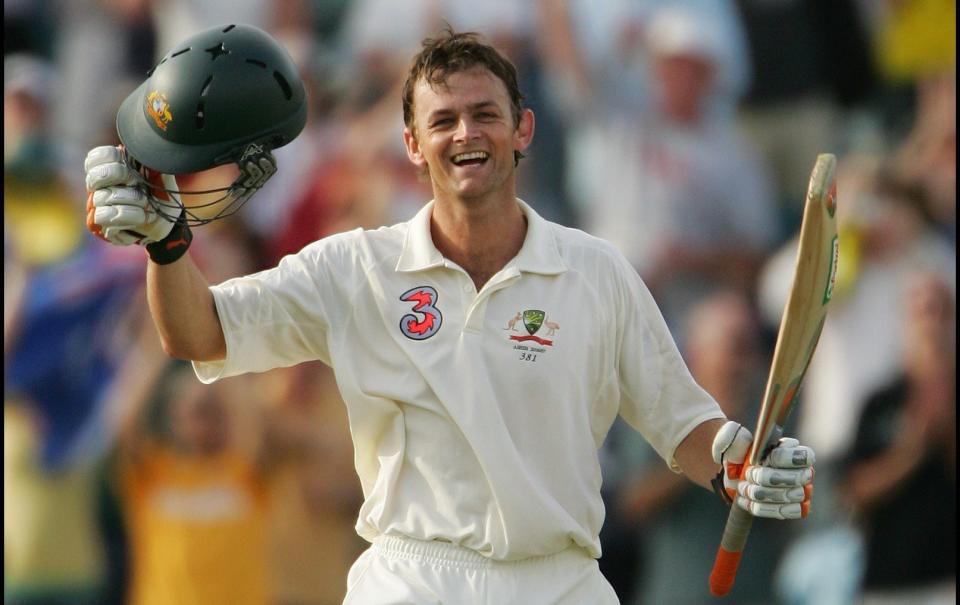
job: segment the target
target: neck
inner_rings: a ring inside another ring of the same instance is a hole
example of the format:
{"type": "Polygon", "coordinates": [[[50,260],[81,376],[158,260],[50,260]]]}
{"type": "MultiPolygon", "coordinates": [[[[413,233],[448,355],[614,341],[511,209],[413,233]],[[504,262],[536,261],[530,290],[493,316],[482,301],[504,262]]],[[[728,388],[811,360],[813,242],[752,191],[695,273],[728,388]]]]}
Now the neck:
{"type": "Polygon", "coordinates": [[[526,219],[515,197],[491,198],[465,201],[448,199],[438,196],[434,205],[431,220],[431,234],[435,245],[444,256],[461,266],[470,276],[478,292],[489,278],[502,269],[520,250],[526,235],[526,219]]]}

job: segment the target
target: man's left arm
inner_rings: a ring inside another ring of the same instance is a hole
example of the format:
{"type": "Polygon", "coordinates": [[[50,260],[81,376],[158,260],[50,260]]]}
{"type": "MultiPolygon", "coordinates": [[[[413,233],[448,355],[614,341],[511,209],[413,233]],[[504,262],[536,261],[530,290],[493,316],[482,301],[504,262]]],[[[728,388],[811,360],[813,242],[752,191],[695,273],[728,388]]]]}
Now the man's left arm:
{"type": "Polygon", "coordinates": [[[685,476],[697,484],[707,489],[712,489],[711,482],[717,475],[720,469],[720,465],[714,461],[711,455],[712,444],[716,435],[726,421],[722,419],[712,419],[700,424],[692,430],[676,449],[674,458],[685,476]]]}

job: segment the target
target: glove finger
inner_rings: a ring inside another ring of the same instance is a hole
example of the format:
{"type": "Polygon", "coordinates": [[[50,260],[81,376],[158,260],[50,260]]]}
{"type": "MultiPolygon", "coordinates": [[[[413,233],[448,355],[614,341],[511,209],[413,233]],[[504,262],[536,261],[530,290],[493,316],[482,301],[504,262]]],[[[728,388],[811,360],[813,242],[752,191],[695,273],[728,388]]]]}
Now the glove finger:
{"type": "Polygon", "coordinates": [[[101,225],[96,224],[95,217],[95,210],[90,199],[88,199],[86,211],[86,227],[95,236],[103,240],[109,241],[104,235],[101,225]]]}
{"type": "Polygon", "coordinates": [[[786,446],[782,444],[770,452],[766,464],[771,467],[780,468],[793,468],[812,467],[815,461],[815,455],[811,448],[804,446],[786,446]]]}
{"type": "Polygon", "coordinates": [[[743,478],[750,483],[767,487],[791,487],[807,485],[812,481],[813,475],[813,468],[791,469],[786,469],[757,466],[747,468],[743,478]]]}
{"type": "Polygon", "coordinates": [[[115,245],[125,246],[139,243],[144,238],[136,233],[128,229],[121,227],[109,227],[104,229],[103,233],[103,237],[115,245]]]}
{"type": "Polygon", "coordinates": [[[124,163],[123,155],[120,149],[115,146],[99,146],[90,150],[87,155],[84,162],[84,173],[88,172],[96,166],[112,163],[124,163]]]}
{"type": "Polygon", "coordinates": [[[738,494],[754,502],[777,503],[802,503],[806,498],[805,487],[776,488],[761,486],[744,482],[740,482],[737,487],[738,494]]]}
{"type": "Polygon", "coordinates": [[[741,464],[744,460],[752,442],[752,435],[747,428],[733,421],[727,421],[720,429],[714,439],[711,450],[712,456],[715,462],[727,464],[741,464]]]}
{"type": "Polygon", "coordinates": [[[775,519],[796,519],[801,518],[803,510],[799,503],[779,504],[754,502],[742,497],[737,497],[737,505],[756,517],[770,518],[775,519]]]}
{"type": "Polygon", "coordinates": [[[86,173],[85,182],[88,191],[94,191],[104,188],[117,185],[130,186],[135,185],[139,182],[136,174],[127,165],[117,162],[95,165],[86,173]]]}
{"type": "Polygon", "coordinates": [[[93,192],[92,202],[95,207],[126,206],[135,206],[145,209],[149,206],[146,194],[142,190],[131,187],[108,187],[110,188],[99,189],[93,192]]]}
{"type": "Polygon", "coordinates": [[[108,206],[104,207],[96,208],[94,214],[94,223],[104,228],[105,232],[107,228],[136,229],[145,227],[149,221],[149,217],[143,209],[133,206],[108,206]]]}

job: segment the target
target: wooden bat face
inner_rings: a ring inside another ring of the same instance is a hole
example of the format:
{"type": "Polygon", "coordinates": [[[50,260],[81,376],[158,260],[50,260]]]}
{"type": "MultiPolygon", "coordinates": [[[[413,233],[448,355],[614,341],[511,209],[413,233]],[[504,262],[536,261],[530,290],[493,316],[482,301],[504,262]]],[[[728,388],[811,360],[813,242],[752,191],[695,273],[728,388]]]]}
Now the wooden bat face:
{"type": "Polygon", "coordinates": [[[818,342],[826,317],[827,307],[833,293],[839,252],[835,214],[836,210],[836,158],[830,154],[820,154],[810,178],[799,243],[793,282],[782,319],[764,397],[764,402],[754,435],[757,446],[751,454],[751,463],[757,464],[765,454],[772,436],[779,438],[779,430],[786,421],[818,342]]]}

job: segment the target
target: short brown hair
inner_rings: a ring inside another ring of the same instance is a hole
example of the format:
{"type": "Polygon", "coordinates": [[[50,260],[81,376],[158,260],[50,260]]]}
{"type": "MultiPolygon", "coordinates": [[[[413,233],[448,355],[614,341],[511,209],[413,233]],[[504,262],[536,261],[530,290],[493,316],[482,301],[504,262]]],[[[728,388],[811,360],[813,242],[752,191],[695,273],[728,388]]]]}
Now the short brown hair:
{"type": "Polygon", "coordinates": [[[520,92],[517,79],[517,72],[515,66],[493,47],[481,41],[480,36],[473,32],[454,33],[448,25],[437,38],[425,38],[422,43],[423,48],[415,57],[404,85],[402,94],[403,116],[405,125],[409,128],[413,129],[413,94],[415,86],[421,78],[431,85],[443,84],[449,75],[467,70],[475,66],[481,66],[487,69],[504,83],[512,104],[511,110],[515,126],[519,125],[522,109],[523,96],[520,92]]]}

